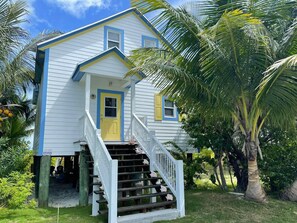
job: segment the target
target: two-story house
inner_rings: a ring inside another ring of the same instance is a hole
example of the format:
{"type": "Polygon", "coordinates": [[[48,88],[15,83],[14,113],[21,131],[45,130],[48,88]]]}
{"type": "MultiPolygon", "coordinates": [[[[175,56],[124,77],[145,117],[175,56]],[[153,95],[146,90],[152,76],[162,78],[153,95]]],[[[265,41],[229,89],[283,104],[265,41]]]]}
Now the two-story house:
{"type": "Polygon", "coordinates": [[[127,222],[134,219],[138,222],[150,222],[163,219],[170,219],[184,216],[183,163],[174,159],[162,144],[168,141],[174,141],[181,145],[186,145],[188,137],[181,127],[177,108],[174,103],[161,94],[147,79],[144,73],[140,72],[128,78],[126,74],[133,65],[128,58],[132,50],[143,47],[161,47],[168,42],[137,9],[132,8],[102,20],[51,39],[39,44],[36,59],[36,80],[39,84],[37,104],[37,116],[34,135],[35,165],[38,175],[39,202],[40,206],[45,206],[48,198],[48,180],[50,161],[51,157],[65,157],[79,154],[80,160],[80,199],[83,204],[88,194],[88,173],[93,177],[93,215],[103,212],[103,205],[107,206],[108,218],[110,223],[121,222],[127,222]]]}

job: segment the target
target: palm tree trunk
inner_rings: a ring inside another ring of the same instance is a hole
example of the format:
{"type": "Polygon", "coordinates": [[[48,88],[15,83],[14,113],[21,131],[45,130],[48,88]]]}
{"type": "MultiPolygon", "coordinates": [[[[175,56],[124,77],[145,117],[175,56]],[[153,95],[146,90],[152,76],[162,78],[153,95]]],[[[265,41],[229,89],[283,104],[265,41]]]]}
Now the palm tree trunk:
{"type": "Polygon", "coordinates": [[[257,144],[248,137],[245,147],[247,153],[248,161],[248,184],[247,189],[245,195],[246,198],[249,199],[259,202],[265,202],[266,200],[266,195],[264,191],[260,182],[259,171],[257,163],[257,144]]]}
{"type": "Polygon", "coordinates": [[[292,186],[285,190],[284,195],[283,193],[283,198],[287,200],[294,201],[296,202],[297,200],[297,180],[295,180],[295,181],[292,185],[292,186]]]}
{"type": "Polygon", "coordinates": [[[219,172],[222,184],[222,190],[224,191],[228,191],[228,186],[227,188],[226,180],[224,175],[223,164],[222,165],[223,161],[222,162],[223,158],[223,155],[221,155],[219,159],[218,165],[219,169],[219,172]]]}

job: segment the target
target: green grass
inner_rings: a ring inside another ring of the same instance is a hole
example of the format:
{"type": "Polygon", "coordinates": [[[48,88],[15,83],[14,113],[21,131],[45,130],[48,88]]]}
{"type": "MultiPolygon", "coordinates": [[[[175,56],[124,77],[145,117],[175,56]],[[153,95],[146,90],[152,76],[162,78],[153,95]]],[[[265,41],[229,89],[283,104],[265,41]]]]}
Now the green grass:
{"type": "MultiPolygon", "coordinates": [[[[57,208],[39,209],[41,208],[33,209],[21,209],[15,210],[3,208],[0,208],[0,222],[3,223],[57,223],[57,208]]],[[[61,223],[104,223],[107,221],[102,217],[90,217],[91,210],[91,206],[87,207],[64,208],[60,208],[59,221],[61,223]]]]}
{"type": "MultiPolygon", "coordinates": [[[[282,201],[269,197],[268,204],[261,204],[245,200],[234,195],[229,194],[216,191],[207,191],[195,190],[193,191],[186,192],[186,217],[172,221],[162,221],[162,223],[200,223],[209,222],[213,223],[222,222],[242,222],[283,223],[297,222],[297,204],[292,202],[282,201]]],[[[0,208],[0,223],[23,223],[32,222],[49,223],[53,223],[57,222],[57,209],[52,208],[46,209],[29,209],[13,210],[2,208],[0,208]]],[[[107,221],[101,217],[90,217],[91,207],[78,207],[74,208],[66,208],[60,209],[60,223],[102,223],[107,221]]]]}
{"type": "Polygon", "coordinates": [[[200,191],[191,191],[186,193],[186,217],[172,221],[162,221],[162,223],[168,222],[173,223],[214,223],[229,222],[227,223],[238,222],[243,223],[247,222],[252,223],[252,222],[271,223],[293,223],[297,222],[297,204],[292,202],[282,201],[269,197],[267,204],[261,204],[250,201],[248,201],[231,194],[214,191],[200,191]]]}

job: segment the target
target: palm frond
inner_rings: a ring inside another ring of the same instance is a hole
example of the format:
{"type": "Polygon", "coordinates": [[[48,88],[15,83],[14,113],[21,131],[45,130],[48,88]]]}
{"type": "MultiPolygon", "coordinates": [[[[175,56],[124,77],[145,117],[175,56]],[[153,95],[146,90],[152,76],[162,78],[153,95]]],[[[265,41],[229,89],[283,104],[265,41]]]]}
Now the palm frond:
{"type": "Polygon", "coordinates": [[[278,58],[283,57],[285,56],[297,54],[297,18],[295,18],[291,25],[289,27],[284,34],[282,38],[280,46],[278,50],[278,58]]]}
{"type": "Polygon", "coordinates": [[[172,7],[167,1],[163,0],[132,0],[131,5],[136,7],[143,13],[145,13],[157,10],[161,10],[161,12],[154,18],[152,20],[153,25],[157,28],[170,44],[170,46],[163,46],[169,50],[170,50],[172,46],[177,54],[181,54],[188,60],[192,60],[197,59],[198,54],[200,49],[199,38],[198,33],[202,30],[199,23],[197,19],[189,14],[183,7],[177,8],[172,7]]]}
{"type": "Polygon", "coordinates": [[[257,100],[261,108],[265,111],[270,112],[269,120],[275,124],[293,124],[292,121],[294,121],[297,111],[297,54],[285,58],[277,61],[272,65],[265,71],[265,75],[259,86],[257,94],[257,100]]]}
{"type": "Polygon", "coordinates": [[[252,94],[262,77],[262,72],[266,70],[267,65],[272,63],[273,52],[271,50],[271,42],[267,37],[265,28],[262,24],[261,21],[256,19],[249,14],[246,14],[239,10],[224,13],[216,25],[206,31],[207,35],[204,35],[204,39],[208,38],[208,41],[203,42],[202,47],[203,47],[200,60],[201,67],[201,71],[205,77],[215,95],[220,95],[228,101],[232,101],[245,90],[252,94]]]}

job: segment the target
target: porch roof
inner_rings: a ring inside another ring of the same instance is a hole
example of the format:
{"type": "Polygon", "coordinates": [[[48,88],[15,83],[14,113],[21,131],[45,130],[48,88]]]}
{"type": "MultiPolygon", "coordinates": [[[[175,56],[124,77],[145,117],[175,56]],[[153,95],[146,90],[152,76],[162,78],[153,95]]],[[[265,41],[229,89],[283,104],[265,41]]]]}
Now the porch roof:
{"type": "MultiPolygon", "coordinates": [[[[72,76],[73,81],[80,81],[86,72],[87,68],[88,68],[100,62],[101,60],[110,55],[115,54],[120,61],[127,67],[129,68],[133,67],[133,63],[116,47],[114,47],[112,48],[107,50],[78,64],[72,76]]],[[[138,72],[138,77],[141,79],[145,78],[146,76],[142,71],[138,72]]]]}

